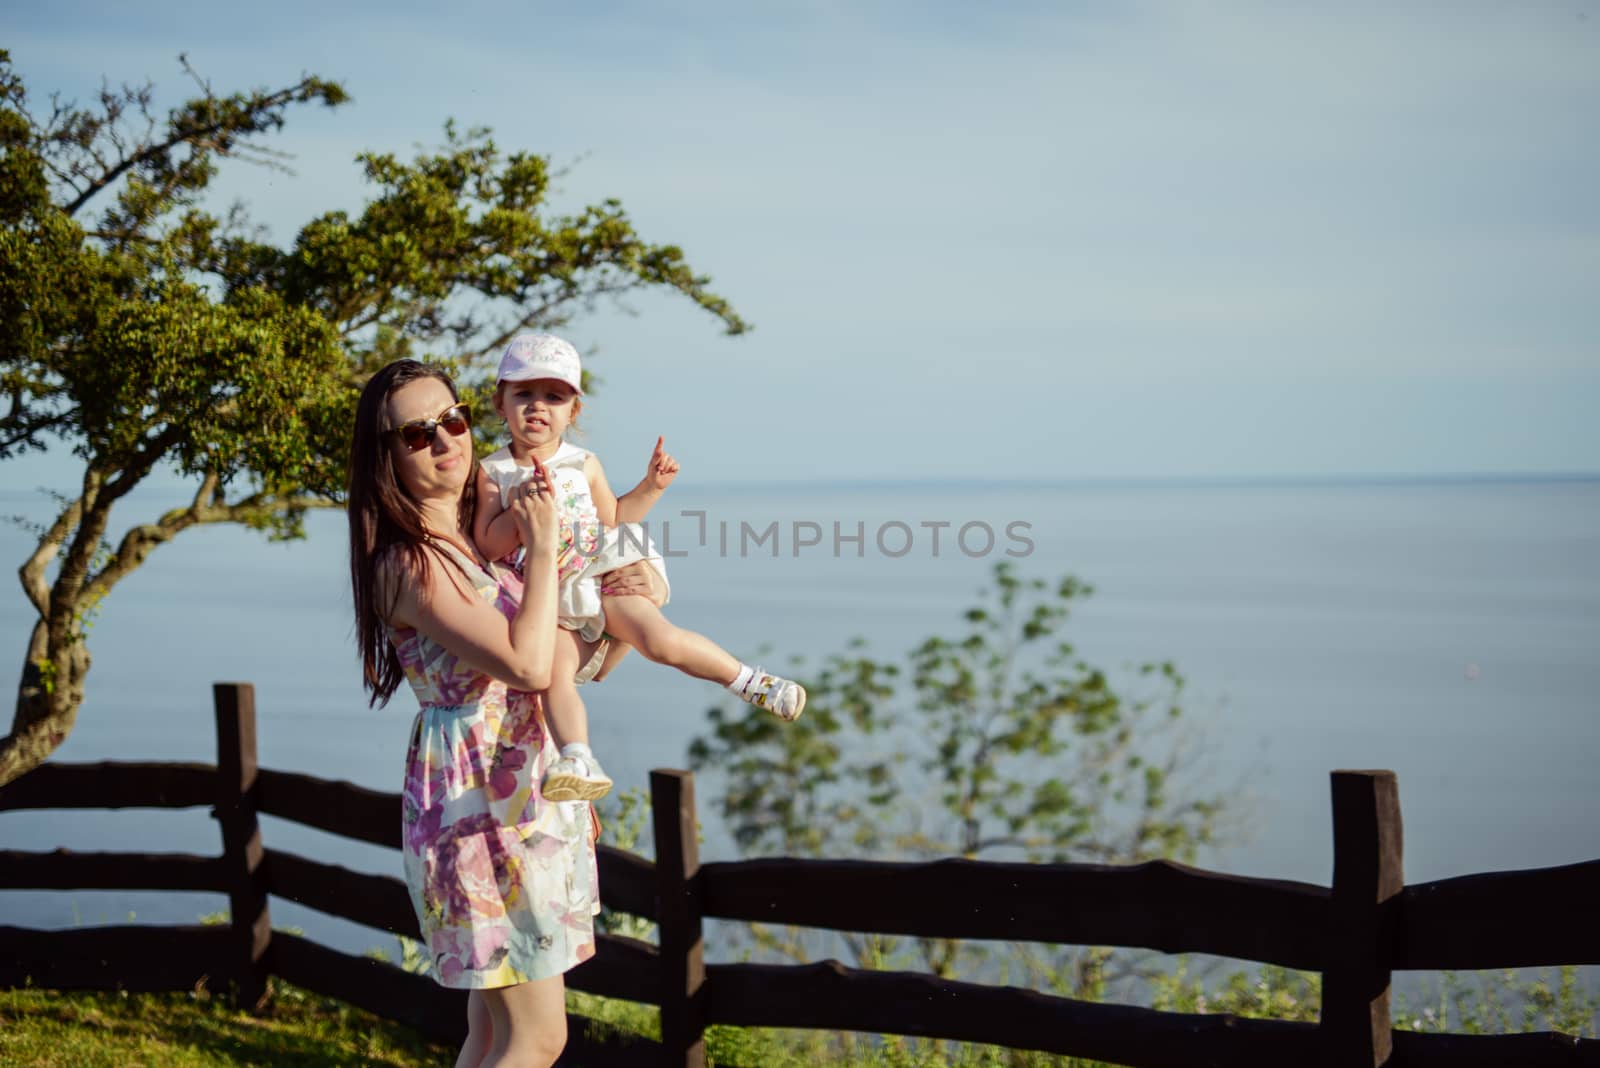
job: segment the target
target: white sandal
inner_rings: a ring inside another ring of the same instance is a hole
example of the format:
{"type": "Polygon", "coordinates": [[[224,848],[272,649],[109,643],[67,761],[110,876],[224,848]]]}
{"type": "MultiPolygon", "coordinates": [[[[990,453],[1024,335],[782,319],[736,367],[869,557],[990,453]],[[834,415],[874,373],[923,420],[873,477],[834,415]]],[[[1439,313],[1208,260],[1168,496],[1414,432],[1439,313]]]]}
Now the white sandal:
{"type": "Polygon", "coordinates": [[[548,801],[595,801],[606,795],[613,786],[613,781],[593,758],[587,760],[574,756],[562,756],[549,767],[541,783],[541,794],[548,801]]]}
{"type": "Polygon", "coordinates": [[[805,690],[800,684],[765,672],[757,666],[750,681],[739,694],[742,699],[766,710],[785,722],[794,722],[803,711],[807,696],[805,690]]]}

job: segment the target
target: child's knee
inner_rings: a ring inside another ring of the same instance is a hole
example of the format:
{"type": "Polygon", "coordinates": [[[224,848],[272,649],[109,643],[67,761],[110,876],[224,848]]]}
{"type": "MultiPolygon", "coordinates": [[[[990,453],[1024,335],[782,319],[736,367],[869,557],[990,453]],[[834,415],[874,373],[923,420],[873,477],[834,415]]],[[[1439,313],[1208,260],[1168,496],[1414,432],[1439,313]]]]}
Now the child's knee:
{"type": "Polygon", "coordinates": [[[679,630],[669,625],[647,629],[640,637],[639,651],[653,662],[674,665],[682,647],[679,630]]]}

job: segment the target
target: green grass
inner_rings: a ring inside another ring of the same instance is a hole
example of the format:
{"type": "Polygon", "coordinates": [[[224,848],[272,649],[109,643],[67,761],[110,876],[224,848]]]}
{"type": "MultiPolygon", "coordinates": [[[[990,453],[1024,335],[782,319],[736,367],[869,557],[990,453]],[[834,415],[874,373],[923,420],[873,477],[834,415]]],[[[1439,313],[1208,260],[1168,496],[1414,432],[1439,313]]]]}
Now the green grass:
{"type": "MultiPolygon", "coordinates": [[[[0,1064],[38,1068],[97,1068],[103,1066],[367,1065],[400,1068],[453,1064],[455,1050],[425,1041],[411,1029],[274,979],[272,1003],[261,1017],[240,1012],[206,990],[172,994],[68,993],[34,989],[0,990],[0,1064]]],[[[1600,1021],[1600,996],[1582,986],[1573,967],[1528,974],[1484,972],[1465,975],[1445,973],[1439,986],[1412,1005],[1396,998],[1395,1026],[1412,1030],[1481,1033],[1552,1030],[1594,1038],[1600,1021]]],[[[1101,1062],[959,1043],[794,1030],[713,1026],[706,1031],[709,1064],[753,1068],[814,1068],[819,1064],[874,1068],[1089,1068],[1101,1062]]],[[[1309,1021],[1316,1019],[1319,976],[1269,967],[1204,985],[1180,967],[1156,986],[1154,1008],[1185,1012],[1223,1012],[1309,1021]]],[[[568,991],[568,1010],[599,1021],[604,1032],[659,1037],[659,1013],[654,1007],[568,991]]]]}
{"type": "Polygon", "coordinates": [[[193,992],[149,994],[107,993],[67,993],[27,988],[0,990],[0,1064],[38,1068],[94,1068],[135,1065],[192,1068],[253,1065],[310,1066],[368,1065],[385,1068],[452,1065],[455,1051],[423,1040],[414,1030],[273,979],[273,1002],[261,1017],[231,1009],[227,999],[201,989],[193,992]]]}
{"type": "MultiPolygon", "coordinates": [[[[256,1065],[309,1066],[365,1065],[404,1068],[453,1064],[455,1050],[426,1042],[410,1029],[274,979],[274,1001],[259,1018],[230,1008],[226,999],[205,992],[146,994],[62,992],[33,989],[0,990],[0,1064],[13,1068],[94,1068],[139,1065],[185,1068],[256,1065]]],[[[708,1060],[712,1066],[740,1065],[749,1068],[814,1068],[819,1064],[875,1068],[1008,1068],[1039,1065],[1088,1067],[1092,1062],[989,1048],[781,1029],[713,1027],[707,1033],[708,1060]]],[[[570,992],[569,1009],[601,1021],[603,1031],[659,1036],[659,1015],[655,1008],[570,992]]]]}

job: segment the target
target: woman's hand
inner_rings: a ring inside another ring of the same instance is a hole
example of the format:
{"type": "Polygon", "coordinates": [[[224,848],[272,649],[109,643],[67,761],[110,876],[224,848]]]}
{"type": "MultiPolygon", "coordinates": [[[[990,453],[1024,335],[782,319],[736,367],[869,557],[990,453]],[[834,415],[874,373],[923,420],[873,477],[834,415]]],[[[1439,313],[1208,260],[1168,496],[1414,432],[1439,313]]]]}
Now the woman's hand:
{"type": "Polygon", "coordinates": [[[554,500],[553,487],[547,469],[535,458],[533,476],[518,485],[514,491],[508,509],[513,513],[519,536],[530,556],[538,555],[553,558],[558,548],[559,534],[559,518],[554,500]]]}
{"type": "Polygon", "coordinates": [[[656,595],[657,577],[655,569],[647,563],[640,561],[628,565],[600,576],[600,592],[605,595],[614,596],[638,595],[652,598],[656,595]]]}

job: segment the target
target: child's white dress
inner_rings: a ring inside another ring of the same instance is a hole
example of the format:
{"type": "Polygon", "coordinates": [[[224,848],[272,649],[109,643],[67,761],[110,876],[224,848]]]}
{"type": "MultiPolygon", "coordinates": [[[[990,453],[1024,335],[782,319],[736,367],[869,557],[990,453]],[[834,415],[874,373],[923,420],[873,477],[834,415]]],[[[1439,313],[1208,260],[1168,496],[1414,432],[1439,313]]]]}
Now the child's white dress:
{"type": "MultiPolygon", "coordinates": [[[[604,632],[605,616],[599,588],[599,576],[629,564],[644,562],[655,568],[670,596],[664,562],[642,523],[624,523],[608,531],[599,520],[583,465],[592,453],[563,440],[557,452],[544,464],[554,484],[555,500],[561,522],[561,540],[557,560],[559,590],[558,621],[562,627],[578,632],[585,641],[599,641],[604,632]]],[[[514,488],[533,476],[535,468],[517,463],[506,446],[481,461],[485,471],[500,490],[503,506],[514,488]]]]}

